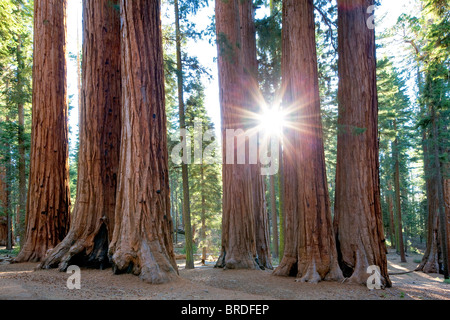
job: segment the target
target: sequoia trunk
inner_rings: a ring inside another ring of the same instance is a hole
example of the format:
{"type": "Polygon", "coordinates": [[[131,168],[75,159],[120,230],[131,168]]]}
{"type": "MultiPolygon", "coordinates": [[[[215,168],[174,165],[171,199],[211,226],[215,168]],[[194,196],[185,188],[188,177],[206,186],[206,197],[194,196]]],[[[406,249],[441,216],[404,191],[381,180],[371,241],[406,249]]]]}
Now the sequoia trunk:
{"type": "Polygon", "coordinates": [[[121,128],[121,144],[117,194],[116,200],[114,233],[109,249],[109,253],[115,273],[129,272],[139,276],[143,280],[150,283],[164,283],[177,277],[178,273],[172,242],[172,220],[170,214],[170,193],[168,171],[168,152],[167,148],[164,80],[161,23],[161,16],[160,0],[121,0],[121,71],[122,83],[121,128]]]}
{"type": "Polygon", "coordinates": [[[285,254],[274,274],[284,276],[295,275],[303,282],[317,283],[322,280],[338,280],[343,278],[339,268],[332,224],[330,203],[327,185],[321,117],[315,35],[314,5],[312,0],[283,0],[283,49],[282,72],[284,96],[283,101],[284,107],[288,106],[289,115],[288,120],[289,125],[286,129],[284,165],[285,214],[286,220],[285,254]]]}
{"type": "Polygon", "coordinates": [[[339,262],[345,277],[349,277],[351,282],[366,284],[368,278],[367,267],[374,265],[380,268],[381,281],[384,286],[392,286],[388,274],[380,197],[379,173],[378,116],[377,83],[376,85],[375,30],[368,27],[367,21],[370,16],[368,8],[374,4],[374,0],[338,0],[338,17],[339,87],[338,92],[339,108],[335,208],[335,228],[339,257],[339,262]]]}
{"type": "MultiPolygon", "coordinates": [[[[263,99],[260,93],[258,82],[258,68],[256,38],[256,31],[254,19],[254,9],[252,0],[240,0],[239,5],[241,48],[243,68],[243,77],[244,99],[241,105],[244,109],[254,114],[260,112],[258,102],[263,99]]],[[[270,248],[269,223],[266,204],[265,193],[265,184],[264,177],[261,173],[261,165],[259,159],[256,164],[251,164],[251,172],[253,199],[253,205],[255,224],[255,233],[256,249],[259,265],[264,268],[273,269],[270,254],[270,248]]],[[[250,129],[258,126],[250,120],[246,129],[250,129]]]]}
{"type": "Polygon", "coordinates": [[[252,190],[252,178],[251,167],[248,163],[244,164],[237,164],[238,138],[228,139],[234,144],[227,147],[227,130],[233,130],[246,129],[246,124],[244,120],[243,103],[245,95],[242,84],[243,74],[243,66],[241,48],[241,37],[239,7],[240,0],[215,1],[216,27],[218,50],[218,61],[220,96],[222,128],[222,139],[224,163],[222,171],[223,179],[223,206],[222,229],[222,243],[221,254],[215,266],[233,269],[260,269],[257,260],[254,214],[254,200],[252,190]],[[227,152],[233,154],[233,158],[227,157],[227,152]]]}
{"type": "Polygon", "coordinates": [[[273,248],[273,257],[278,258],[279,256],[279,247],[278,243],[279,239],[278,234],[278,223],[276,206],[275,187],[275,180],[273,175],[271,175],[269,179],[270,188],[270,192],[271,214],[272,220],[273,248]]]}
{"type": "Polygon", "coordinates": [[[80,140],[78,162],[77,196],[72,216],[72,224],[69,232],[65,239],[54,249],[41,266],[47,268],[59,266],[59,270],[65,270],[71,264],[100,268],[108,266],[108,246],[112,236],[114,224],[114,216],[119,158],[120,132],[121,75],[120,70],[120,15],[119,11],[110,0],[100,0],[92,1],[84,0],[83,5],[83,46],[82,79],[80,114],[80,140]]]}
{"type": "Polygon", "coordinates": [[[66,235],[69,229],[70,218],[69,211],[70,203],[69,180],[68,147],[68,115],[66,69],[66,14],[67,0],[50,0],[46,1],[35,1],[34,8],[34,35],[32,125],[29,184],[27,200],[25,241],[20,254],[16,257],[16,262],[36,262],[42,260],[49,249],[53,249],[66,235]]]}

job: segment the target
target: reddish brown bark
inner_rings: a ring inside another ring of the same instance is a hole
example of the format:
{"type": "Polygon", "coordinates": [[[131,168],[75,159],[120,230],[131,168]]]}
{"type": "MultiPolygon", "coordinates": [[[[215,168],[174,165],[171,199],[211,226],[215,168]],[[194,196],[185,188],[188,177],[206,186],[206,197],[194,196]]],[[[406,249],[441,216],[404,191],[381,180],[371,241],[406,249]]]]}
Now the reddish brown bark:
{"type": "MultiPolygon", "coordinates": [[[[420,264],[416,269],[416,271],[421,271],[425,273],[439,273],[439,265],[438,248],[439,244],[438,221],[438,206],[436,186],[435,179],[434,177],[428,177],[426,183],[427,188],[428,192],[427,193],[429,196],[427,200],[428,202],[428,209],[427,232],[427,246],[424,255],[420,264]]],[[[426,157],[428,157],[428,149],[429,148],[425,147],[425,151],[427,151],[426,157]]]]}
{"type": "Polygon", "coordinates": [[[0,219],[0,244],[1,246],[5,246],[7,245],[8,229],[7,218],[3,216],[1,216],[0,219]]]}
{"type": "Polygon", "coordinates": [[[269,183],[270,185],[270,193],[271,213],[272,223],[273,245],[273,256],[278,258],[279,256],[279,251],[278,240],[279,242],[278,233],[278,218],[276,206],[275,187],[275,180],[273,175],[271,175],[269,179],[270,179],[269,183]]]}
{"type": "Polygon", "coordinates": [[[113,5],[113,1],[107,0],[87,1],[83,2],[83,44],[82,79],[80,114],[80,143],[78,161],[77,195],[72,217],[72,225],[66,238],[54,249],[41,266],[46,268],[59,266],[60,270],[65,270],[70,264],[103,268],[109,264],[107,255],[109,242],[113,234],[117,178],[119,159],[120,131],[120,110],[121,88],[120,65],[120,13],[113,5]]]}
{"type": "Polygon", "coordinates": [[[338,0],[338,11],[339,88],[338,92],[339,108],[336,180],[335,227],[340,265],[345,277],[349,277],[350,282],[365,284],[369,276],[366,269],[372,265],[380,267],[382,285],[391,286],[387,268],[387,264],[380,198],[379,172],[378,119],[378,108],[376,78],[375,31],[367,27],[368,7],[374,5],[374,0],[338,0]]]}
{"type": "Polygon", "coordinates": [[[239,7],[240,0],[215,1],[216,25],[218,48],[218,60],[220,95],[224,162],[223,169],[223,206],[222,229],[222,243],[221,254],[215,266],[233,269],[258,269],[255,234],[254,209],[254,196],[252,192],[252,181],[251,166],[247,164],[237,164],[237,142],[234,143],[234,164],[227,164],[226,153],[226,129],[238,130],[247,128],[243,103],[245,95],[242,84],[243,74],[243,59],[240,46],[241,42],[239,7]]]}
{"type": "Polygon", "coordinates": [[[66,66],[66,14],[67,0],[50,0],[46,1],[35,1],[34,14],[33,101],[31,146],[29,184],[27,204],[25,242],[20,253],[16,259],[17,262],[31,261],[35,262],[43,259],[49,249],[53,248],[67,235],[70,220],[69,209],[70,204],[69,181],[68,148],[68,116],[66,66]]]}
{"type": "Polygon", "coordinates": [[[332,224],[330,202],[327,187],[320,105],[315,35],[314,10],[313,0],[284,0],[283,5],[283,56],[282,67],[284,96],[282,103],[290,109],[289,125],[286,129],[284,164],[286,233],[284,256],[274,274],[283,276],[296,275],[300,281],[316,283],[322,280],[338,280],[343,278],[339,268],[332,224]]]}
{"type": "MultiPolygon", "coordinates": [[[[259,89],[258,78],[258,69],[256,39],[256,31],[254,19],[254,9],[252,0],[239,0],[239,6],[241,49],[243,68],[243,73],[242,77],[244,92],[244,99],[241,104],[244,109],[256,114],[260,113],[259,101],[264,101],[259,89]]],[[[270,246],[269,225],[265,195],[265,184],[264,177],[261,173],[261,165],[258,159],[258,163],[251,165],[252,193],[253,193],[253,208],[255,223],[255,236],[257,257],[260,267],[264,268],[273,269],[270,254],[270,246]]],[[[246,128],[248,130],[257,126],[250,118],[246,128]]]]}
{"type": "Polygon", "coordinates": [[[109,248],[109,252],[115,273],[129,272],[139,276],[143,280],[150,283],[164,283],[177,277],[178,272],[172,242],[172,220],[170,214],[170,193],[168,171],[168,154],[167,145],[162,40],[160,15],[161,11],[159,0],[121,0],[121,74],[122,80],[121,145],[118,184],[115,213],[115,222],[113,238],[109,248]]]}

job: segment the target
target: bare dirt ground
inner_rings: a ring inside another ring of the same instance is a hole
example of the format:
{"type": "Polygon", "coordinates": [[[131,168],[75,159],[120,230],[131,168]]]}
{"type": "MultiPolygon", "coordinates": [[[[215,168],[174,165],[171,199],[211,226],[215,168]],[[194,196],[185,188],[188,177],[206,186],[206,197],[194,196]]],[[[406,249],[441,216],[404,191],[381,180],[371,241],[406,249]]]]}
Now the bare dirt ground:
{"type": "MultiPolygon", "coordinates": [[[[212,263],[204,267],[198,266],[193,270],[184,270],[183,261],[179,260],[180,276],[178,280],[169,284],[157,285],[146,284],[133,274],[113,275],[111,269],[101,270],[81,269],[81,290],[69,290],[66,285],[69,274],[53,270],[34,270],[37,264],[7,264],[7,258],[0,256],[0,299],[16,300],[77,299],[109,299],[134,300],[145,299],[168,300],[287,300],[413,300],[450,300],[450,285],[443,283],[443,276],[436,274],[413,273],[390,276],[394,287],[381,290],[369,290],[364,286],[345,283],[322,282],[318,284],[299,283],[293,278],[276,277],[271,275],[271,271],[226,270],[214,269],[212,263]]],[[[414,270],[421,255],[409,254],[406,264],[400,263],[400,258],[394,252],[388,255],[390,272],[395,273],[414,270]]]]}

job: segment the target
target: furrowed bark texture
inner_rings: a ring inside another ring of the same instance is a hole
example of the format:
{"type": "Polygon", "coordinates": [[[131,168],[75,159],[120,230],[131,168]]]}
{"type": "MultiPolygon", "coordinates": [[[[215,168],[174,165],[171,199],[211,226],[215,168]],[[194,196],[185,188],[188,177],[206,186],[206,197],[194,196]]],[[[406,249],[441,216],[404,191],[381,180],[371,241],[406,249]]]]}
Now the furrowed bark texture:
{"type": "MultiPolygon", "coordinates": [[[[256,30],[254,20],[254,9],[252,0],[239,0],[239,6],[241,41],[241,48],[243,68],[243,76],[244,100],[241,105],[247,110],[256,114],[260,112],[259,102],[264,100],[259,90],[258,77],[258,69],[256,39],[256,30]]],[[[265,194],[265,184],[264,177],[261,173],[261,166],[258,155],[257,164],[251,164],[252,191],[253,195],[253,207],[255,223],[255,236],[257,257],[260,267],[271,269],[273,268],[270,255],[270,246],[269,225],[265,194]]],[[[250,120],[247,126],[250,130],[258,125],[250,120]]]]}
{"type": "Polygon", "coordinates": [[[36,262],[42,260],[49,249],[53,249],[66,235],[69,229],[70,219],[69,211],[70,203],[68,149],[68,114],[66,68],[66,14],[67,0],[35,1],[34,13],[34,37],[32,134],[31,143],[29,185],[27,199],[25,243],[15,262],[36,262]]]}
{"type": "Polygon", "coordinates": [[[80,115],[80,141],[78,165],[77,195],[72,217],[72,224],[69,232],[65,239],[53,250],[40,266],[44,268],[59,267],[61,271],[65,271],[70,264],[99,268],[103,268],[109,265],[108,258],[108,246],[113,234],[118,166],[119,166],[121,85],[120,58],[120,12],[111,0],[100,0],[92,1],[84,0],[83,5],[83,42],[82,81],[80,115]]]}
{"type": "Polygon", "coordinates": [[[351,282],[365,284],[368,278],[367,267],[373,265],[379,266],[381,273],[381,280],[384,286],[391,286],[387,268],[387,261],[384,243],[384,237],[380,199],[378,147],[378,107],[376,81],[375,35],[374,29],[369,29],[366,23],[369,17],[368,7],[374,4],[374,0],[339,0],[338,5],[338,28],[339,76],[340,80],[338,93],[339,107],[337,160],[336,179],[335,227],[340,265],[345,277],[349,277],[351,282]]]}
{"type": "Polygon", "coordinates": [[[121,20],[122,24],[121,41],[122,83],[121,144],[118,187],[116,201],[114,234],[109,251],[115,273],[129,272],[139,276],[143,281],[155,284],[167,282],[177,277],[178,272],[173,249],[172,236],[172,220],[170,214],[170,193],[168,173],[168,152],[167,148],[162,41],[160,13],[160,0],[121,0],[121,20]]]}
{"type": "Polygon", "coordinates": [[[227,129],[237,130],[246,128],[242,103],[244,99],[244,94],[242,85],[243,71],[241,48],[239,5],[240,0],[215,1],[216,25],[218,48],[218,61],[222,128],[223,153],[224,161],[223,170],[223,207],[222,230],[222,243],[221,254],[215,266],[230,269],[259,269],[256,250],[254,214],[251,167],[247,164],[237,164],[237,139],[234,139],[234,159],[227,159],[226,133],[227,129]],[[228,164],[227,161],[234,160],[232,164],[228,164]]]}
{"type": "Polygon", "coordinates": [[[285,208],[286,220],[285,255],[274,273],[283,276],[296,275],[300,281],[316,283],[322,280],[338,280],[343,278],[339,268],[331,217],[331,211],[326,178],[323,137],[321,121],[315,34],[314,9],[313,0],[284,0],[283,5],[283,70],[284,90],[283,104],[292,110],[289,119],[289,126],[286,130],[287,150],[284,163],[285,177],[285,208]]]}

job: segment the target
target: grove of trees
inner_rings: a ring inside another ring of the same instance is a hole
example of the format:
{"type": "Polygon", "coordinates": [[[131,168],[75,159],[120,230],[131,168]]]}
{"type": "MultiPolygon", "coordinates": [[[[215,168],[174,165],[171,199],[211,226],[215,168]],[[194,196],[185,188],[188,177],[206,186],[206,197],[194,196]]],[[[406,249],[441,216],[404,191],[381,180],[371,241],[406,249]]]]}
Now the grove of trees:
{"type": "Polygon", "coordinates": [[[449,275],[450,233],[450,137],[448,129],[450,113],[450,2],[438,0],[415,0],[408,13],[401,14],[394,26],[378,33],[372,17],[379,5],[376,0],[95,0],[82,0],[82,47],[76,52],[68,52],[67,0],[0,0],[0,246],[21,248],[14,262],[39,262],[39,268],[66,270],[71,265],[100,269],[112,267],[114,274],[131,273],[152,284],[170,282],[179,276],[176,254],[180,244],[187,269],[195,268],[197,259],[204,265],[212,259],[216,268],[233,269],[273,270],[273,276],[295,276],[300,282],[343,281],[366,284],[370,266],[378,266],[382,285],[390,288],[387,253],[394,249],[404,263],[410,252],[422,252],[423,258],[416,271],[449,275]],[[217,49],[217,74],[212,73],[195,55],[192,42],[209,40],[217,49]],[[214,123],[206,99],[206,82],[217,78],[220,123],[214,123]],[[254,139],[272,130],[258,120],[267,110],[283,118],[281,131],[265,140],[254,139]],[[67,61],[76,63],[78,70],[78,103],[68,93],[67,61]],[[276,173],[263,175],[264,146],[277,147],[276,173]],[[69,140],[69,116],[74,104],[78,106],[79,132],[75,141],[69,140]],[[198,30],[195,19],[202,10],[215,11],[208,29],[198,30]],[[244,133],[228,140],[229,131],[244,133]]]}

